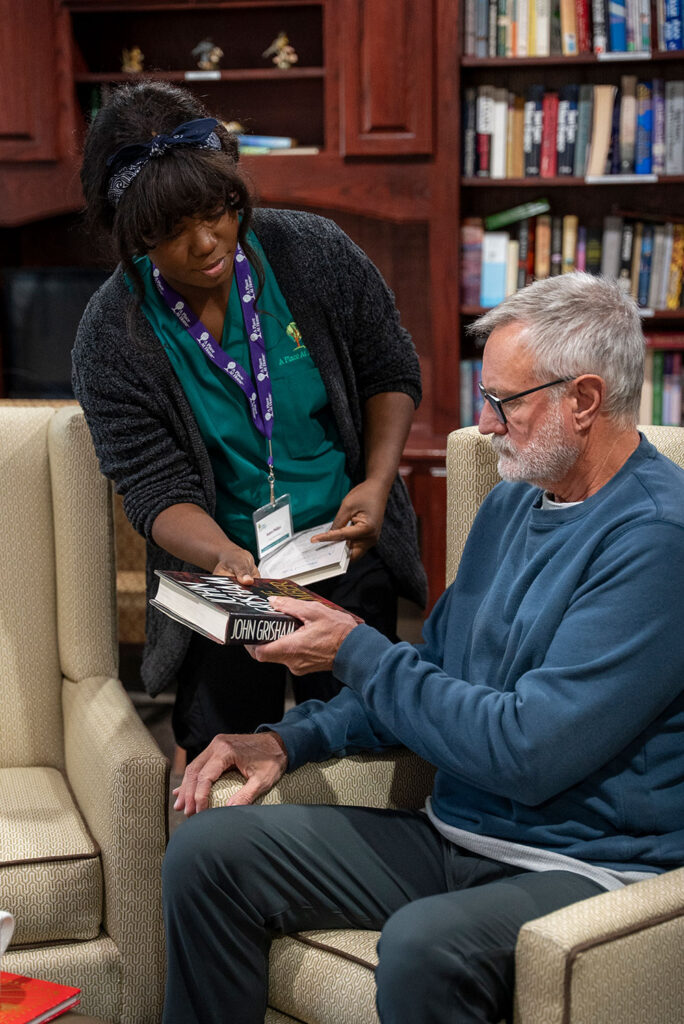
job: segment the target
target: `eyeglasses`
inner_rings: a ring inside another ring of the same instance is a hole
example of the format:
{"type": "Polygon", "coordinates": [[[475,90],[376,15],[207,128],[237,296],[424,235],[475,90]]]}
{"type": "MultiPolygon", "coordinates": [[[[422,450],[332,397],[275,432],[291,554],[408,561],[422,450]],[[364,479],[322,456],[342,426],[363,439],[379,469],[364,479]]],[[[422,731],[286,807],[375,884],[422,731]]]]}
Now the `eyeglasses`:
{"type": "Polygon", "coordinates": [[[482,396],[487,401],[502,424],[506,425],[507,421],[503,406],[504,404],[549,387],[568,382],[575,378],[561,378],[526,390],[502,399],[490,394],[484,387],[481,381],[477,383],[482,396]]]}

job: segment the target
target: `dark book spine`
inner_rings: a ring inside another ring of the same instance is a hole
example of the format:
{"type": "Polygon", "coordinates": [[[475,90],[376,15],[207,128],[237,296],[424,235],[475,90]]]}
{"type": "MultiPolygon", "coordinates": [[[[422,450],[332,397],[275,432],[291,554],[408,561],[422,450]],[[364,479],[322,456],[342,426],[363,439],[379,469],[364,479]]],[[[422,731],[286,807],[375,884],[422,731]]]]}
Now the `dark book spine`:
{"type": "Polygon", "coordinates": [[[517,288],[519,290],[527,285],[529,250],[530,222],[527,217],[518,223],[517,228],[517,237],[519,245],[518,258],[518,265],[517,288]]]}
{"type": "Polygon", "coordinates": [[[629,294],[631,289],[631,278],[632,250],[634,239],[634,223],[626,219],[623,224],[621,241],[620,246],[620,259],[618,275],[618,284],[622,290],[629,294]]]}
{"type": "Polygon", "coordinates": [[[553,216],[551,227],[551,244],[550,277],[561,275],[562,271],[562,252],[563,230],[563,220],[561,216],[553,216]]]}
{"type": "Polygon", "coordinates": [[[476,170],[476,111],[477,95],[476,88],[466,88],[464,95],[463,116],[463,160],[462,173],[464,177],[474,177],[476,170]]]}
{"type": "Polygon", "coordinates": [[[577,129],[578,89],[576,83],[561,87],[559,91],[558,120],[557,147],[557,176],[572,176],[574,172],[574,163],[577,129]]]}
{"type": "Polygon", "coordinates": [[[542,108],[544,92],[544,85],[531,85],[527,91],[524,108],[524,156],[525,160],[524,169],[526,178],[539,176],[540,170],[541,141],[542,137],[542,108]]]}
{"type": "Polygon", "coordinates": [[[653,225],[646,223],[643,228],[640,258],[638,284],[638,304],[642,307],[647,307],[650,287],[650,282],[653,246],[654,230],[653,225]]]}
{"type": "Polygon", "coordinates": [[[620,136],[620,119],[621,97],[619,91],[616,95],[613,107],[611,129],[611,135],[606,172],[612,174],[619,174],[621,167],[620,136]]]}

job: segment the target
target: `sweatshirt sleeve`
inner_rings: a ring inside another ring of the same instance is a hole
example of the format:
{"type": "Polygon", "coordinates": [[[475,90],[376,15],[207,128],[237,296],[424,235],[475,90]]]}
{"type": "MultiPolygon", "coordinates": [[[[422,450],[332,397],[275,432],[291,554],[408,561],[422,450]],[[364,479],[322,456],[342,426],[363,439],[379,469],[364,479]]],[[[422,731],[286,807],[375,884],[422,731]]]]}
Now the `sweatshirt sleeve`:
{"type": "MultiPolygon", "coordinates": [[[[684,598],[684,532],[679,525],[656,521],[634,530],[626,529],[596,558],[555,633],[542,641],[547,645],[542,663],[523,674],[511,690],[502,691],[484,683],[450,676],[430,654],[430,640],[423,650],[402,642],[394,645],[368,626],[357,627],[344,641],[335,659],[335,675],[357,694],[371,713],[405,745],[453,776],[482,789],[534,806],[579,782],[623,751],[681,694],[684,677],[684,635],[680,621],[684,598]]],[[[450,618],[458,614],[458,607],[438,606],[441,630],[428,629],[448,636],[450,618]]]]}

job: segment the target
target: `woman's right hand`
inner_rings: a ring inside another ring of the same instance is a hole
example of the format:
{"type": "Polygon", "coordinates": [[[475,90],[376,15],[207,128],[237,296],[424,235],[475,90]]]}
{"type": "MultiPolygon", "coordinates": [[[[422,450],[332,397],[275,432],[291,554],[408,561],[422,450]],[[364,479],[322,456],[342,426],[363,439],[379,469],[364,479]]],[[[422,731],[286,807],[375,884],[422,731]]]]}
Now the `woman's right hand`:
{"type": "Polygon", "coordinates": [[[232,544],[229,549],[222,553],[220,558],[212,570],[212,574],[236,577],[237,582],[248,585],[261,576],[252,555],[249,551],[232,544]]]}

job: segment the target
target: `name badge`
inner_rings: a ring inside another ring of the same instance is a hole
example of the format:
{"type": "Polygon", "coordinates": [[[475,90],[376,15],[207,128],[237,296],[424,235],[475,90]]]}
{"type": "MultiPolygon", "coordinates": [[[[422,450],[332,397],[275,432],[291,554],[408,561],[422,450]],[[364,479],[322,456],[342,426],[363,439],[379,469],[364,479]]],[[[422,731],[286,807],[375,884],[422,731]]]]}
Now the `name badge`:
{"type": "Polygon", "coordinates": [[[270,503],[259,508],[252,513],[254,525],[259,560],[266,554],[273,551],[293,536],[293,522],[291,508],[291,502],[289,494],[285,494],[276,499],[274,503],[270,503]]]}

